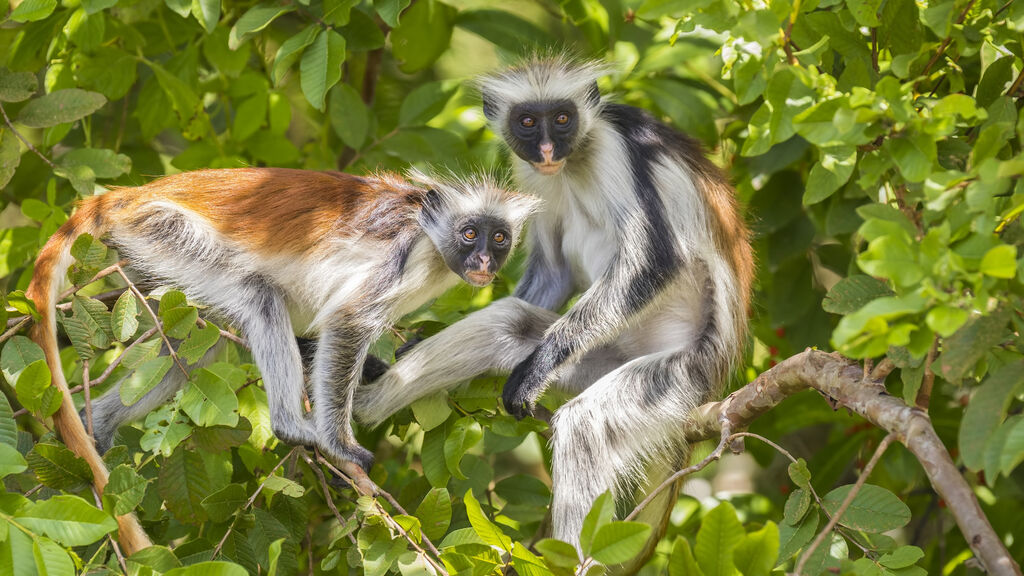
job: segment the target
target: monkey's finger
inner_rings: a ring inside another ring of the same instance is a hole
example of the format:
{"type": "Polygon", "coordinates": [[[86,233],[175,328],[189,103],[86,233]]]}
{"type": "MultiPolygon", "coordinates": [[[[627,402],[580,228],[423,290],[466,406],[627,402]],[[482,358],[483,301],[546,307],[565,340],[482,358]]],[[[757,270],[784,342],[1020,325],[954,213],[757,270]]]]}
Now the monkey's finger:
{"type": "Polygon", "coordinates": [[[395,356],[396,360],[400,360],[403,356],[412,350],[418,344],[423,341],[423,338],[417,337],[413,337],[409,339],[395,350],[395,356]]]}

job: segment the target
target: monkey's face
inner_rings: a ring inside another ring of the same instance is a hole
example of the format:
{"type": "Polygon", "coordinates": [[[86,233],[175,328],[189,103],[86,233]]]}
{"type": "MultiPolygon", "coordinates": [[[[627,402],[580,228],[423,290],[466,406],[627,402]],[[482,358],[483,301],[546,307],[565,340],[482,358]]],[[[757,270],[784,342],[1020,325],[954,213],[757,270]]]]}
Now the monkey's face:
{"type": "Polygon", "coordinates": [[[558,173],[564,165],[568,156],[572,153],[579,129],[578,112],[577,108],[571,100],[561,100],[525,102],[511,106],[508,113],[506,138],[510,147],[517,156],[529,162],[540,174],[553,175],[558,173]]]}
{"type": "Polygon", "coordinates": [[[505,261],[514,243],[509,226],[502,219],[486,216],[479,216],[461,221],[454,228],[454,237],[445,253],[445,260],[449,268],[473,286],[484,286],[490,283],[505,261]]]}

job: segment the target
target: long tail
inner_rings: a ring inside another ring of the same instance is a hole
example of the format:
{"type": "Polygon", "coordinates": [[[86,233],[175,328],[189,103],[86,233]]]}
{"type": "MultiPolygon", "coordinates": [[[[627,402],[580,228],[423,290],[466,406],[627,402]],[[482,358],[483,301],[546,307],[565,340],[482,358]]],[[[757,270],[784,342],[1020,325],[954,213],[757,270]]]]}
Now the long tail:
{"type": "MultiPolygon", "coordinates": [[[[56,316],[56,300],[67,270],[71,264],[70,248],[76,238],[85,232],[98,237],[107,231],[110,222],[105,217],[104,205],[108,204],[115,192],[102,196],[86,198],[70,219],[57,230],[44,246],[37,259],[32,280],[27,290],[27,296],[35,302],[40,318],[31,333],[32,338],[43,350],[52,375],[52,383],[61,391],[63,398],[61,405],[53,417],[54,424],[63,441],[73,453],[85,460],[91,468],[96,491],[101,497],[108,480],[109,473],[91,438],[86,431],[76,409],[62,370],[57,341],[56,316]]],[[[133,513],[117,517],[120,544],[127,556],[152,544],[133,513]]]]}

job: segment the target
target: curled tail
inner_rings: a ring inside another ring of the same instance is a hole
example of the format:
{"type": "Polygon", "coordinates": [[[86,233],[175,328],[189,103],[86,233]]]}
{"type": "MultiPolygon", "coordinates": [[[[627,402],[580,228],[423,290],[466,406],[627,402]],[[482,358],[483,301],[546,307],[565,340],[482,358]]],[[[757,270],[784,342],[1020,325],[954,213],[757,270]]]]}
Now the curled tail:
{"type": "MultiPolygon", "coordinates": [[[[62,404],[53,417],[54,424],[61,438],[72,452],[86,461],[92,470],[95,489],[101,497],[108,480],[109,473],[91,438],[86,431],[76,409],[62,370],[57,341],[56,314],[56,301],[66,273],[72,262],[70,250],[75,239],[86,232],[98,238],[108,230],[109,222],[105,216],[104,205],[110,201],[115,193],[85,199],[71,218],[54,233],[42,249],[37,259],[33,276],[26,295],[35,302],[40,318],[31,333],[32,339],[43,349],[52,377],[52,382],[63,395],[62,404]]],[[[120,543],[127,556],[152,544],[133,513],[117,517],[120,543]]]]}

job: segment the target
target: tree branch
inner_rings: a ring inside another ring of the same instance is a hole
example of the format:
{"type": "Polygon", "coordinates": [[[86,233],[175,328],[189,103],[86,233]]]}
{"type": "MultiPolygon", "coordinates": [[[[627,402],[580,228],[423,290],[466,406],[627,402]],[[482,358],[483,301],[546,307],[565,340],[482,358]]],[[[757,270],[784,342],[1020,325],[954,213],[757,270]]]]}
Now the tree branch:
{"type": "Polygon", "coordinates": [[[864,379],[861,367],[838,354],[809,349],[783,361],[722,401],[705,404],[696,410],[686,429],[686,437],[689,443],[720,437],[722,426],[726,421],[732,430],[741,430],[789,396],[809,388],[817,390],[891,434],[919,460],[933,488],[946,503],[973,552],[989,574],[1022,576],[1020,567],[1011,557],[984,514],[971,488],[959,471],[933,428],[927,413],[889,395],[880,383],[864,379]]]}

